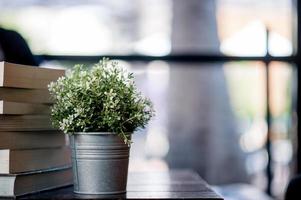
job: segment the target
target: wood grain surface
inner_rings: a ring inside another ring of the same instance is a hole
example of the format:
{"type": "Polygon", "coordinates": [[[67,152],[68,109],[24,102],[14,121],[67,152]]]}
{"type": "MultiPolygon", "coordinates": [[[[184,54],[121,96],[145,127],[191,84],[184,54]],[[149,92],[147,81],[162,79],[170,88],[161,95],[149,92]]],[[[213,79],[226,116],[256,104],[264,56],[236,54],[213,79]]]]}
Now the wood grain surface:
{"type": "Polygon", "coordinates": [[[190,170],[172,170],[168,172],[130,172],[129,175],[127,189],[127,193],[122,195],[108,196],[82,195],[77,195],[73,193],[73,187],[67,187],[55,190],[24,196],[19,199],[110,199],[114,198],[127,199],[199,199],[222,200],[223,198],[211,189],[209,185],[197,174],[190,170]]]}

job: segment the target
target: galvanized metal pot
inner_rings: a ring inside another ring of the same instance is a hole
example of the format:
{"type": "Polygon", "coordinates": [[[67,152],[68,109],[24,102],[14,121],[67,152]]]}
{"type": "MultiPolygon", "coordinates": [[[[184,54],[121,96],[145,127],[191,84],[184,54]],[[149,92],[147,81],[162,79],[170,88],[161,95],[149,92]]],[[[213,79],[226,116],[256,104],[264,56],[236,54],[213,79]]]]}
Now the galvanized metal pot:
{"type": "Polygon", "coordinates": [[[86,132],[84,133],[76,133],[70,136],[70,143],[72,151],[72,159],[74,183],[74,192],[80,194],[107,195],[125,193],[126,189],[128,171],[129,153],[129,148],[117,134],[106,132],[86,132]]]}

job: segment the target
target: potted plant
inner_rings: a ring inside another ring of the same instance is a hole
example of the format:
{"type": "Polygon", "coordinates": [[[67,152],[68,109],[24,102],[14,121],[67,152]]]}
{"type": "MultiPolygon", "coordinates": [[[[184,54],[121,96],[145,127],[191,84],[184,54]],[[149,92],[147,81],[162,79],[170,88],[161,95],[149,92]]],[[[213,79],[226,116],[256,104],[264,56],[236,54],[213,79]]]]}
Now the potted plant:
{"type": "Polygon", "coordinates": [[[124,193],[126,190],[129,156],[129,151],[131,143],[131,134],[139,128],[144,128],[154,113],[151,101],[144,97],[138,92],[134,82],[133,74],[119,67],[117,63],[104,59],[96,64],[89,70],[81,65],[76,65],[72,71],[66,76],[60,78],[55,82],[49,83],[49,90],[54,102],[51,109],[51,113],[53,124],[65,133],[70,135],[70,143],[72,151],[72,160],[74,180],[74,192],[81,194],[113,194],[124,193]]]}

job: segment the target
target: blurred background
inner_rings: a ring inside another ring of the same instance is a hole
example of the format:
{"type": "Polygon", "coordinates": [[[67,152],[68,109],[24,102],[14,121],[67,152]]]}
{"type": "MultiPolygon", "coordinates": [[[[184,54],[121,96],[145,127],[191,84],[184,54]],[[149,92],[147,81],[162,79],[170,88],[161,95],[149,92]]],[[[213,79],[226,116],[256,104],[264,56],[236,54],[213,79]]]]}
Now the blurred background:
{"type": "Polygon", "coordinates": [[[135,134],[131,154],[130,170],[142,170],[159,171],[177,168],[189,168],[195,170],[210,184],[215,185],[217,190],[230,199],[249,199],[242,196],[245,192],[250,199],[268,199],[267,194],[276,199],[282,199],[289,180],[296,174],[297,153],[297,72],[293,59],[297,52],[297,15],[295,1],[291,0],[134,0],[64,0],[0,0],[0,27],[16,31],[24,37],[40,65],[46,67],[58,67],[71,68],[76,63],[95,64],[103,55],[118,60],[119,64],[135,74],[137,84],[144,94],[153,100],[156,111],[156,116],[146,129],[135,134]]]}

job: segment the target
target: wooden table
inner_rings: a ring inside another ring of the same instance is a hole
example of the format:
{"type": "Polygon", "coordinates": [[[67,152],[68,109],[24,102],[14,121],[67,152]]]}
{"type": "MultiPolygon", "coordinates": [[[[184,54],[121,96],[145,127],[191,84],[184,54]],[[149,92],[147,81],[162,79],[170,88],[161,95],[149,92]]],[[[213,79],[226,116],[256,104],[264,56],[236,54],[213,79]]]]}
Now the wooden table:
{"type": "Polygon", "coordinates": [[[210,187],[199,175],[192,171],[188,170],[175,170],[177,171],[161,172],[149,172],[129,173],[128,183],[127,188],[127,193],[123,195],[115,196],[99,196],[77,195],[73,194],[73,188],[72,186],[54,190],[42,192],[35,194],[24,196],[19,199],[63,199],[86,198],[114,198],[137,199],[199,199],[222,200],[223,198],[213,191],[210,187]]]}

